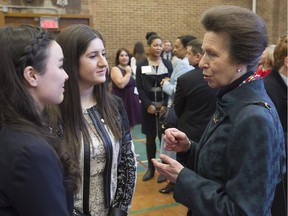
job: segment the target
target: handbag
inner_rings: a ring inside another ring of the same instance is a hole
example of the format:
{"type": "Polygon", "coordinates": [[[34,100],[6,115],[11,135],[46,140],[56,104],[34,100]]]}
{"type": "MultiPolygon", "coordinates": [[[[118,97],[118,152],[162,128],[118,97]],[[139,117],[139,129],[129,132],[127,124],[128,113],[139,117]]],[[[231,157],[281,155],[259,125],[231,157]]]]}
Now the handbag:
{"type": "Polygon", "coordinates": [[[158,121],[160,125],[160,127],[163,132],[167,129],[169,128],[176,127],[177,129],[178,123],[178,118],[175,111],[174,106],[174,95],[173,93],[171,101],[169,102],[167,107],[165,111],[159,114],[158,121]]]}

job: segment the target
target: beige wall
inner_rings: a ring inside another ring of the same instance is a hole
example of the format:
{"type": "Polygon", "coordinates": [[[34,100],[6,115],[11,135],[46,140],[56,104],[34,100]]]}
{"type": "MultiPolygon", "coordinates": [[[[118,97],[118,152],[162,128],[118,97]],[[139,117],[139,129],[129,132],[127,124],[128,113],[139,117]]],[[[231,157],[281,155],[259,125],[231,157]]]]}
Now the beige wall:
{"type": "MultiPolygon", "coordinates": [[[[132,51],[134,43],[139,40],[145,43],[145,35],[147,31],[155,31],[164,39],[168,39],[174,41],[177,36],[184,34],[191,34],[197,37],[202,37],[204,32],[199,23],[200,17],[203,11],[212,6],[224,4],[236,5],[252,9],[252,0],[204,0],[200,1],[196,0],[182,0],[178,1],[172,0],[128,0],[124,1],[118,0],[68,0],[69,4],[66,8],[62,8],[56,5],[57,0],[33,0],[32,3],[24,3],[24,0],[15,0],[5,1],[0,0],[0,5],[21,5],[43,7],[56,7],[60,13],[93,14],[93,26],[102,33],[105,39],[109,63],[113,65],[115,55],[117,48],[126,47],[132,51]]],[[[287,0],[257,0],[256,13],[262,17],[266,22],[270,38],[270,43],[275,43],[278,37],[287,31],[287,0]]]]}

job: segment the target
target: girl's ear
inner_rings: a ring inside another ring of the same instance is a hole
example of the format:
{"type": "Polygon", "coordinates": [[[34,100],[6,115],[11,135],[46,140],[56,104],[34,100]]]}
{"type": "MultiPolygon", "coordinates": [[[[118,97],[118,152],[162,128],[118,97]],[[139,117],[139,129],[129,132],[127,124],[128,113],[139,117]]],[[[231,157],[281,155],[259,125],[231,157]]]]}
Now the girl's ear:
{"type": "Polygon", "coordinates": [[[31,66],[27,66],[26,68],[25,66],[23,73],[24,79],[26,82],[28,86],[32,87],[36,87],[38,86],[37,79],[37,71],[31,66]]]}

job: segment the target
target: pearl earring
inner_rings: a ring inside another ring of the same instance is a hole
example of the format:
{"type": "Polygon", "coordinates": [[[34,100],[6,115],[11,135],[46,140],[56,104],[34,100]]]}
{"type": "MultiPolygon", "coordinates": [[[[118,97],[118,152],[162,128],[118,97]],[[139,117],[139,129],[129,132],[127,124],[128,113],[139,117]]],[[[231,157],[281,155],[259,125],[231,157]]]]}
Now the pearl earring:
{"type": "Polygon", "coordinates": [[[237,72],[239,73],[243,70],[240,68],[236,70],[238,71],[237,72]]]}

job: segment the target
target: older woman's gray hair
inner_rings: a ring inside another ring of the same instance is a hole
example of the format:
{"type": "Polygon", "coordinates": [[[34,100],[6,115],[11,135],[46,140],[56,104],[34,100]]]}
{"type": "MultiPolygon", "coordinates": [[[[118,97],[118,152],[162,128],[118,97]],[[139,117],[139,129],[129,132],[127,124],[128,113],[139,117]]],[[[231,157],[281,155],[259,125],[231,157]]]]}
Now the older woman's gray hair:
{"type": "Polygon", "coordinates": [[[254,71],[261,56],[263,52],[267,46],[268,41],[267,30],[263,19],[250,10],[241,7],[235,6],[218,6],[209,9],[204,13],[201,19],[201,22],[207,32],[208,31],[226,33],[230,39],[229,44],[229,48],[230,56],[231,60],[237,63],[247,65],[247,71],[254,71]]]}

